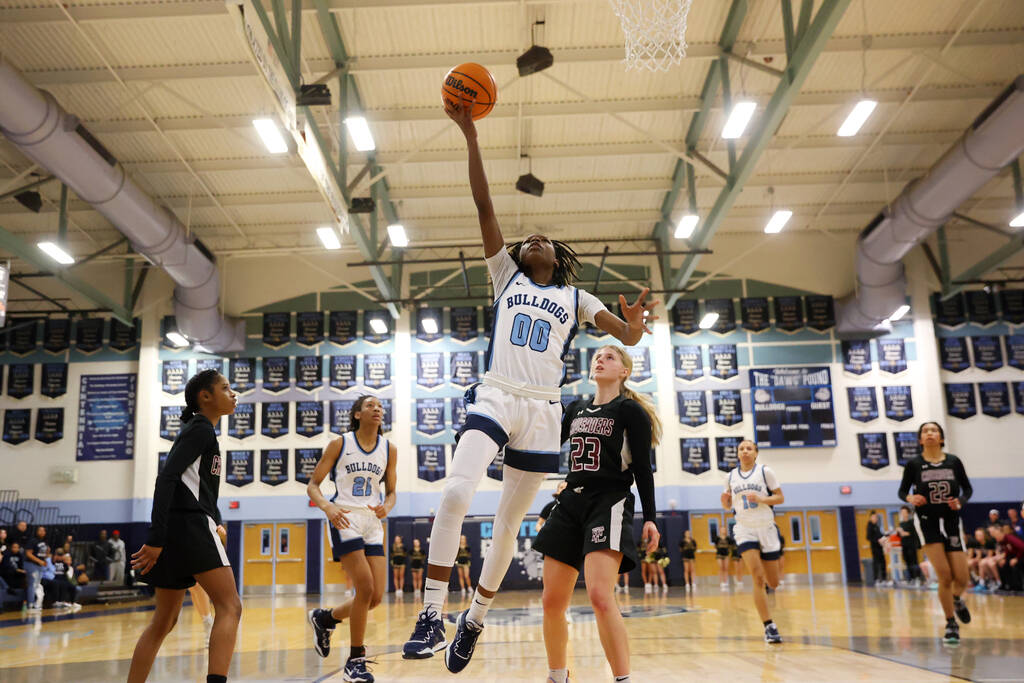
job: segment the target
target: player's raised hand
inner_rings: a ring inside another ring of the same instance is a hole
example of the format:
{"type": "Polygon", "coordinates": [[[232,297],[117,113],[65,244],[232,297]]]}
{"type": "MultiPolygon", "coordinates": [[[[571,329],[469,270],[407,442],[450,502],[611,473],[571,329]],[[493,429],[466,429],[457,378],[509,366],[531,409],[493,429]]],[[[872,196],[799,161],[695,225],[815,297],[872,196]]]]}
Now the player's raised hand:
{"type": "Polygon", "coordinates": [[[644,288],[641,292],[636,300],[632,305],[628,303],[624,295],[619,295],[620,306],[625,320],[632,327],[643,329],[647,334],[653,333],[647,324],[658,318],[653,313],[653,309],[660,302],[654,301],[645,303],[645,299],[649,292],[649,288],[644,288]]]}
{"type": "Polygon", "coordinates": [[[642,530],[642,538],[647,538],[647,543],[645,547],[648,552],[653,552],[658,548],[660,539],[660,533],[655,523],[651,521],[648,521],[644,523],[642,530]]]}
{"type": "Polygon", "coordinates": [[[446,114],[454,121],[466,136],[475,135],[475,125],[472,115],[476,101],[474,97],[472,100],[467,100],[463,94],[460,94],[460,100],[457,104],[446,97],[444,102],[446,114]]]}

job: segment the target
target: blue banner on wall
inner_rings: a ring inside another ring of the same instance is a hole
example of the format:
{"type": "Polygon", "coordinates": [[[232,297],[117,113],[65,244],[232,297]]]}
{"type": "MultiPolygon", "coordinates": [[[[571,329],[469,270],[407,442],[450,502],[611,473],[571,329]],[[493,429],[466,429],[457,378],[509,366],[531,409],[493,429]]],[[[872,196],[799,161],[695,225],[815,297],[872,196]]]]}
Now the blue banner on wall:
{"type": "Polygon", "coordinates": [[[296,386],[305,391],[312,391],[322,386],[322,375],[323,361],[321,356],[301,356],[296,358],[296,386]]]}
{"type": "Polygon", "coordinates": [[[417,377],[416,383],[421,387],[428,389],[435,389],[441,386],[444,382],[443,356],[442,352],[416,353],[417,377]]]}
{"type": "Polygon", "coordinates": [[[70,319],[66,318],[47,318],[44,324],[43,343],[43,348],[47,351],[53,353],[60,353],[67,350],[70,346],[70,332],[71,328],[70,319]]]}
{"type": "Polygon", "coordinates": [[[493,328],[495,312],[494,306],[485,306],[482,308],[483,318],[483,329],[485,338],[490,339],[493,328]]]}
{"type": "Polygon", "coordinates": [[[291,333],[291,312],[270,312],[263,314],[263,329],[262,338],[263,344],[272,348],[278,348],[285,345],[290,341],[291,333]]]}
{"type": "Polygon", "coordinates": [[[135,408],[137,391],[136,374],[112,374],[108,375],[85,375],[81,377],[78,416],[78,439],[75,460],[97,460],[132,459],[134,450],[135,408]]]}
{"type": "Polygon", "coordinates": [[[1000,342],[998,337],[989,335],[971,337],[971,343],[974,359],[974,363],[975,367],[987,371],[992,371],[1003,366],[1002,350],[1000,342]]]}
{"type": "Polygon", "coordinates": [[[164,451],[162,452],[158,452],[158,476],[162,471],[166,465],[166,461],[170,452],[164,451]]]}
{"type": "Polygon", "coordinates": [[[801,296],[777,296],[773,298],[775,321],[775,327],[786,332],[794,332],[804,327],[804,320],[803,301],[801,296]]]}
{"type": "Polygon", "coordinates": [[[289,434],[289,407],[288,403],[280,402],[265,402],[261,404],[261,426],[260,433],[264,436],[271,438],[277,438],[289,434]]]}
{"type": "Polygon", "coordinates": [[[977,412],[974,389],[974,385],[969,383],[946,383],[944,386],[945,395],[947,406],[947,413],[951,416],[964,419],[974,416],[977,412]]]}
{"type": "Polygon", "coordinates": [[[688,381],[692,381],[702,378],[704,374],[702,352],[702,347],[695,345],[683,345],[674,347],[675,371],[676,377],[688,381]]]}
{"type": "Polygon", "coordinates": [[[715,323],[710,329],[714,332],[724,334],[728,333],[736,329],[736,317],[734,304],[732,298],[721,298],[717,299],[708,299],[704,301],[704,305],[705,313],[718,313],[719,316],[715,323]]]}
{"type": "Polygon", "coordinates": [[[756,439],[756,445],[777,448],[807,446],[836,446],[835,420],[829,367],[782,367],[749,370],[756,439]]]}
{"type": "Polygon", "coordinates": [[[42,395],[50,398],[56,398],[65,394],[67,389],[68,373],[68,363],[42,363],[41,386],[41,391],[42,395]]]}
{"type": "Polygon", "coordinates": [[[336,355],[330,357],[330,369],[329,382],[331,387],[343,391],[357,384],[356,357],[355,355],[336,355]]]}
{"type": "Polygon", "coordinates": [[[709,355],[710,373],[712,377],[725,380],[734,377],[738,374],[738,369],[737,348],[735,344],[714,344],[709,346],[709,355]]]}
{"type": "Polygon", "coordinates": [[[238,403],[235,408],[235,412],[229,416],[229,420],[228,435],[236,439],[244,439],[255,435],[255,405],[251,403],[238,403]]]}
{"type": "Polygon", "coordinates": [[[856,375],[866,374],[872,370],[872,363],[869,340],[842,340],[841,345],[843,357],[843,368],[845,372],[856,375]]]}
{"type": "Polygon", "coordinates": [[[109,347],[113,350],[122,353],[136,348],[138,337],[137,326],[134,322],[132,325],[126,325],[116,319],[110,319],[110,332],[109,347]]]}
{"type": "Polygon", "coordinates": [[[446,476],[445,450],[445,446],[440,444],[432,444],[428,445],[422,444],[417,446],[417,477],[425,481],[434,482],[446,476]]]}
{"type": "Polygon", "coordinates": [[[1011,385],[1014,397],[1015,407],[1015,411],[1019,414],[1024,415],[1024,382],[1017,381],[1019,382],[1012,382],[1011,385]]]}
{"type": "Polygon", "coordinates": [[[715,422],[723,425],[730,426],[737,424],[743,420],[743,414],[740,391],[736,390],[712,390],[712,399],[714,418],[715,422]]]}
{"type": "Polygon", "coordinates": [[[708,438],[681,438],[679,441],[680,445],[681,461],[683,471],[694,475],[698,475],[710,470],[710,456],[708,438]]]}
{"type": "Polygon", "coordinates": [[[941,293],[934,293],[932,296],[932,304],[935,322],[943,327],[954,328],[963,324],[966,322],[966,313],[964,301],[962,294],[958,293],[948,299],[943,300],[941,293]]]}
{"type": "Polygon", "coordinates": [[[755,333],[767,330],[770,326],[770,315],[768,301],[767,297],[745,297],[740,300],[742,327],[747,330],[755,333]]]}
{"type": "Polygon", "coordinates": [[[1004,336],[1003,338],[1006,349],[1007,364],[1011,367],[1024,371],[1024,335],[1020,334],[1004,336]]]}
{"type": "Polygon", "coordinates": [[[178,435],[181,429],[181,424],[180,417],[184,407],[180,405],[172,405],[170,406],[162,406],[161,409],[159,429],[159,435],[162,439],[173,441],[178,435]]]}
{"type": "Polygon", "coordinates": [[[389,398],[381,398],[380,400],[383,410],[383,418],[381,426],[382,431],[386,434],[392,430],[393,408],[393,400],[389,398]]]}
{"type": "Polygon", "coordinates": [[[651,379],[652,375],[650,347],[630,346],[625,347],[633,362],[633,368],[630,376],[630,380],[637,383],[641,383],[651,379]]]}
{"type": "Polygon", "coordinates": [[[445,427],[444,412],[444,400],[439,398],[422,398],[414,400],[416,417],[416,432],[426,436],[435,436],[443,431],[445,427]]]}
{"type": "Polygon", "coordinates": [[[323,433],[324,425],[324,420],[323,403],[319,401],[301,401],[296,403],[296,433],[307,438],[311,438],[319,435],[323,433]]]}
{"type": "Polygon", "coordinates": [[[330,431],[335,434],[340,435],[347,433],[350,429],[350,412],[356,401],[347,399],[345,400],[332,400],[329,405],[330,409],[330,431]]]}
{"type": "Polygon", "coordinates": [[[573,384],[579,381],[583,378],[583,370],[582,349],[568,349],[563,357],[564,373],[563,386],[573,384]]]}
{"type": "Polygon", "coordinates": [[[261,471],[260,478],[263,483],[274,486],[281,484],[288,480],[288,465],[287,450],[283,449],[263,449],[260,451],[261,459],[261,471]]]}
{"type": "Polygon", "coordinates": [[[698,301],[694,300],[689,300],[681,299],[676,301],[671,313],[673,331],[679,333],[688,335],[697,332],[699,328],[698,307],[698,301]]]}
{"type": "Polygon", "coordinates": [[[921,454],[921,445],[918,438],[917,432],[912,431],[910,432],[893,432],[896,459],[897,465],[904,467],[911,460],[921,454]]]}
{"type": "Polygon", "coordinates": [[[298,344],[308,347],[314,346],[320,343],[324,340],[324,315],[322,311],[296,312],[296,340],[298,344]]]}
{"type": "Polygon", "coordinates": [[[1002,317],[1003,320],[1018,325],[1024,323],[1024,289],[1002,289],[999,294],[1002,317]]]}
{"type": "Polygon", "coordinates": [[[451,408],[452,429],[457,432],[464,426],[467,414],[465,397],[454,397],[449,399],[451,408]]]}
{"type": "Polygon", "coordinates": [[[14,355],[23,356],[35,351],[37,345],[38,329],[39,320],[35,318],[11,318],[8,322],[8,330],[4,337],[6,338],[8,351],[14,355]]]}
{"type": "Polygon", "coordinates": [[[966,308],[968,319],[972,322],[984,326],[997,321],[997,314],[995,302],[995,297],[990,293],[983,290],[970,290],[965,293],[966,308]]]}
{"type": "Polygon", "coordinates": [[[377,345],[385,343],[391,339],[392,319],[390,315],[383,311],[378,311],[374,312],[364,311],[363,338],[366,343],[377,345]],[[378,333],[374,331],[371,325],[371,321],[375,318],[383,322],[387,329],[382,333],[378,333]]]}
{"type": "Polygon", "coordinates": [[[473,351],[456,351],[451,353],[450,358],[450,382],[458,386],[466,387],[479,382],[479,377],[478,366],[479,352],[473,351]]]}
{"type": "Polygon", "coordinates": [[[878,418],[879,414],[874,386],[866,387],[848,387],[847,389],[850,415],[851,419],[866,423],[878,418]]]}
{"type": "Polygon", "coordinates": [[[912,390],[910,386],[887,386],[883,388],[883,393],[886,418],[896,421],[905,421],[914,417],[914,412],[912,398],[912,390]]]}
{"type": "Polygon", "coordinates": [[[294,450],[294,461],[295,479],[299,482],[305,484],[309,483],[321,455],[321,449],[315,448],[298,448],[294,450]]]}
{"type": "Polygon", "coordinates": [[[10,408],[4,411],[3,430],[2,438],[4,442],[13,445],[18,445],[29,440],[31,436],[30,428],[31,414],[31,409],[26,408],[22,409],[10,408]]]}
{"type": "Polygon", "coordinates": [[[887,435],[881,431],[877,433],[861,433],[857,435],[860,459],[861,465],[866,468],[876,470],[886,467],[890,464],[887,435]]]}
{"type": "Polygon", "coordinates": [[[834,298],[829,295],[806,295],[804,299],[807,317],[807,325],[811,328],[820,331],[824,331],[829,329],[835,325],[834,298]]]}
{"type": "Polygon", "coordinates": [[[739,466],[738,451],[738,446],[746,438],[741,436],[715,437],[716,451],[716,466],[718,470],[727,473],[739,466]]]}
{"type": "Polygon", "coordinates": [[[940,363],[941,367],[945,370],[956,373],[967,369],[970,365],[965,338],[960,337],[939,338],[940,363]]]}
{"type": "Polygon", "coordinates": [[[477,338],[479,334],[478,327],[478,313],[476,307],[454,307],[450,309],[450,319],[451,337],[454,341],[461,342],[468,342],[477,338]]]}
{"type": "Polygon", "coordinates": [[[1004,382],[985,382],[978,385],[982,414],[993,417],[1000,418],[1010,414],[1011,410],[1009,388],[1008,384],[1004,382]]]}
{"type": "Polygon", "coordinates": [[[677,392],[677,407],[680,423],[690,427],[698,427],[707,423],[707,408],[705,395],[704,391],[695,391],[686,390],[677,392]]]}
{"type": "Polygon", "coordinates": [[[21,399],[34,394],[34,364],[17,364],[11,364],[7,366],[7,395],[12,398],[21,399]]]}
{"type": "Polygon", "coordinates": [[[175,395],[184,392],[185,385],[189,378],[188,364],[188,360],[166,360],[161,362],[161,386],[164,393],[175,395]]]}
{"type": "Polygon", "coordinates": [[[898,374],[907,370],[907,360],[904,340],[901,338],[892,338],[890,339],[877,339],[878,349],[879,367],[881,371],[892,374],[898,374]]]}
{"type": "Polygon", "coordinates": [[[255,366],[254,359],[250,358],[235,358],[229,360],[229,382],[232,388],[236,393],[243,394],[253,390],[255,387],[255,366]]]}
{"type": "Polygon", "coordinates": [[[388,354],[367,354],[363,356],[364,365],[363,372],[363,381],[364,385],[371,388],[378,389],[390,386],[392,380],[391,373],[391,356],[388,354]]]}
{"type": "Polygon", "coordinates": [[[196,360],[196,370],[197,374],[208,370],[215,370],[219,373],[223,374],[223,359],[219,358],[200,358],[196,360]]]}
{"type": "Polygon", "coordinates": [[[415,336],[419,341],[428,343],[440,340],[444,335],[443,315],[442,317],[443,308],[420,308],[416,309],[415,324],[415,336]],[[436,332],[430,333],[424,330],[423,321],[427,319],[433,319],[436,325],[436,332]]]}
{"type": "Polygon", "coordinates": [[[64,408],[60,407],[53,407],[51,408],[41,408],[37,409],[35,433],[35,440],[48,444],[51,444],[62,439],[64,435],[64,408]]]}
{"type": "Polygon", "coordinates": [[[290,365],[288,357],[264,357],[262,360],[262,386],[263,390],[269,393],[279,393],[290,389],[290,365]]]}
{"type": "Polygon", "coordinates": [[[354,342],[357,335],[357,311],[331,311],[328,320],[329,327],[328,332],[328,338],[330,342],[340,346],[344,346],[354,342]]]}
{"type": "Polygon", "coordinates": [[[239,487],[252,483],[254,480],[254,452],[251,450],[228,450],[227,454],[225,474],[225,480],[229,484],[239,487]]]}
{"type": "Polygon", "coordinates": [[[81,319],[77,321],[75,326],[76,332],[76,349],[82,353],[89,354],[97,351],[102,348],[105,323],[105,319],[90,318],[92,319],[81,319]]]}
{"type": "Polygon", "coordinates": [[[607,336],[607,332],[600,328],[588,322],[584,324],[583,329],[584,333],[593,338],[597,339],[601,339],[607,336]]]}

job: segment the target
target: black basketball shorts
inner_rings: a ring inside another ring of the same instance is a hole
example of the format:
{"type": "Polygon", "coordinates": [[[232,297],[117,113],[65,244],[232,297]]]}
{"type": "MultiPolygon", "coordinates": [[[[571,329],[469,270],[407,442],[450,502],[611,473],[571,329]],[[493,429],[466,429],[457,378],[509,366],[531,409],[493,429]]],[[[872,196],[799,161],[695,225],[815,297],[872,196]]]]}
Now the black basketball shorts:
{"type": "Polygon", "coordinates": [[[139,580],[157,588],[183,590],[196,585],[195,575],[221,567],[230,566],[225,549],[216,532],[216,522],[205,513],[171,513],[168,520],[166,540],[165,545],[155,565],[148,573],[138,576],[139,580]]]}
{"type": "Polygon", "coordinates": [[[623,553],[618,573],[630,572],[639,562],[633,532],[634,496],[627,492],[603,492],[591,494],[567,487],[558,498],[558,502],[536,538],[532,547],[542,554],[581,570],[585,556],[592,551],[609,549],[623,553]]]}
{"type": "Polygon", "coordinates": [[[929,544],[942,543],[946,552],[961,552],[965,550],[965,545],[962,522],[959,511],[949,510],[950,511],[936,512],[925,512],[917,511],[914,518],[915,528],[922,546],[929,544]]]}

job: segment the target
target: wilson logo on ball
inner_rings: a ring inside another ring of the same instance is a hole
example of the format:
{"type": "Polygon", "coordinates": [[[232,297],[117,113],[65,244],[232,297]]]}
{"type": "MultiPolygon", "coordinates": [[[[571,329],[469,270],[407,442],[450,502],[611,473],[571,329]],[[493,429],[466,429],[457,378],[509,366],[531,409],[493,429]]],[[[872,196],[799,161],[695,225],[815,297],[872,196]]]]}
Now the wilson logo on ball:
{"type": "Polygon", "coordinates": [[[462,80],[458,79],[451,75],[449,75],[444,84],[464,93],[471,98],[477,97],[479,91],[464,85],[462,80]]]}

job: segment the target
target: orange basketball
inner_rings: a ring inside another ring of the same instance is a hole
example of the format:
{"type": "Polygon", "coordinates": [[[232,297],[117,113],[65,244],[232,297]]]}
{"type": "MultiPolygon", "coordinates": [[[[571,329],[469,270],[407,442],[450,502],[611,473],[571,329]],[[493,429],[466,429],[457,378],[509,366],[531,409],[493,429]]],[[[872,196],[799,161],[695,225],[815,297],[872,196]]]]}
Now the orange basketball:
{"type": "Polygon", "coordinates": [[[467,102],[475,100],[472,115],[473,120],[481,119],[492,111],[496,102],[497,91],[496,84],[492,75],[484,66],[474,63],[464,63],[453,68],[446,75],[442,84],[442,101],[458,104],[464,98],[467,102]]]}

